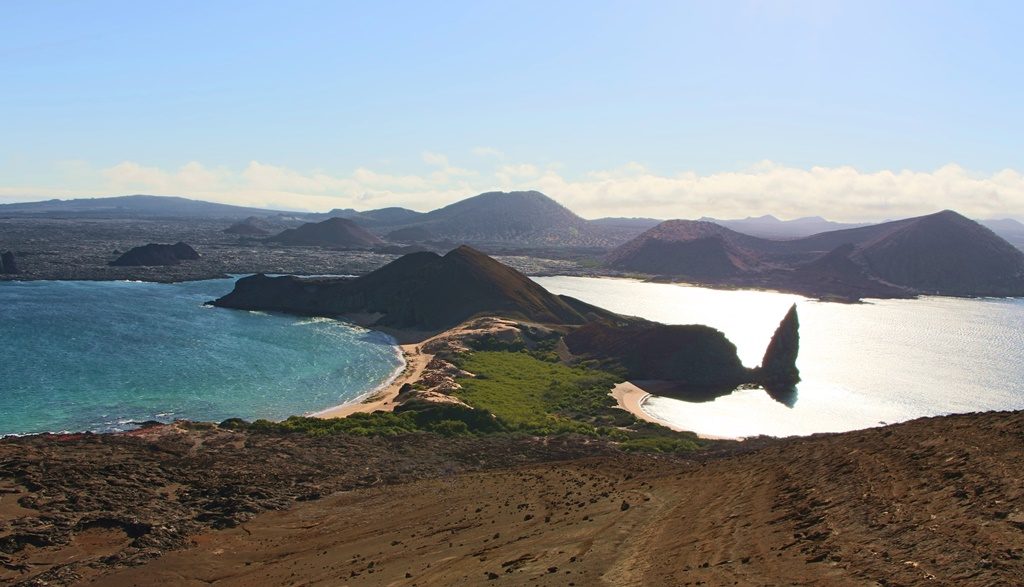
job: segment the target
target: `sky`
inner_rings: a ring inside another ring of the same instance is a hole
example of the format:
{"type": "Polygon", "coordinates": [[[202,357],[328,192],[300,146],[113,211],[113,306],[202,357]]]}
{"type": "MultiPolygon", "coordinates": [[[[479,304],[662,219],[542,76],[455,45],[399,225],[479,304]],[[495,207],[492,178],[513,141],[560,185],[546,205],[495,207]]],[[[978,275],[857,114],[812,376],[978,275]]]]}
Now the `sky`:
{"type": "Polygon", "coordinates": [[[843,221],[883,220],[951,208],[977,218],[1024,217],[1024,2],[762,0],[586,2],[475,1],[471,2],[211,1],[126,2],[42,0],[4,3],[0,23],[0,202],[149,193],[285,209],[376,208],[397,205],[425,211],[488,190],[539,189],[585,217],[630,216],[673,218],[819,215],[843,221]]]}

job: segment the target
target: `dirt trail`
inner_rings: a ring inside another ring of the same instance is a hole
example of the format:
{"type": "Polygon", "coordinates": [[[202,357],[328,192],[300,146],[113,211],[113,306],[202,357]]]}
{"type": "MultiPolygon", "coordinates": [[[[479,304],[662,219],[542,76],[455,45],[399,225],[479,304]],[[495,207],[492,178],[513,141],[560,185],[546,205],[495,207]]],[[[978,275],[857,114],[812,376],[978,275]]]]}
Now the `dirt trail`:
{"type": "Polygon", "coordinates": [[[186,585],[475,585],[479,584],[538,585],[1003,585],[1024,583],[1024,485],[1018,464],[1024,461],[1024,413],[998,413],[928,419],[880,429],[786,441],[755,451],[704,460],[618,455],[591,457],[555,464],[538,464],[351,491],[260,516],[238,528],[201,535],[195,548],[169,553],[141,567],[124,569],[95,578],[95,585],[181,584],[186,585]]]}

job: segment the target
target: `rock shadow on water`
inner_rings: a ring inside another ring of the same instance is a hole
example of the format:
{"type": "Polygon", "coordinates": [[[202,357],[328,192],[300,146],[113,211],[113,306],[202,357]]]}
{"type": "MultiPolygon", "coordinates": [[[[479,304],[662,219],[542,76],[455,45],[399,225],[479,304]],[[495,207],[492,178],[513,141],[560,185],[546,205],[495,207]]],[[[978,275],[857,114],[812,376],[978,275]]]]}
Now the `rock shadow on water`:
{"type": "Polygon", "coordinates": [[[631,380],[630,383],[653,396],[660,396],[695,403],[705,403],[730,394],[738,388],[734,386],[718,386],[696,385],[678,381],[664,380],[631,380]]]}
{"type": "Polygon", "coordinates": [[[798,390],[796,385],[771,385],[763,386],[769,397],[789,408],[794,408],[798,398],[798,390]]]}
{"type": "Polygon", "coordinates": [[[631,380],[630,383],[653,396],[666,397],[692,403],[706,403],[728,395],[739,389],[763,389],[771,399],[789,408],[794,408],[798,398],[798,390],[796,385],[781,385],[759,386],[755,384],[745,384],[737,386],[698,386],[677,381],[659,380],[631,380]]]}

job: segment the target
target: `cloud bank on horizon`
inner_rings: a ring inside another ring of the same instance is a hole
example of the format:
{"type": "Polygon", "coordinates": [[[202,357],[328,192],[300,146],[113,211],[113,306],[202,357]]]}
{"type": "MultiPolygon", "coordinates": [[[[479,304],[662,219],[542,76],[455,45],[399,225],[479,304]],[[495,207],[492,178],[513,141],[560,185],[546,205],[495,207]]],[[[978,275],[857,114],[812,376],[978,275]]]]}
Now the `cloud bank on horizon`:
{"type": "Polygon", "coordinates": [[[765,161],[738,171],[703,174],[687,171],[669,175],[655,173],[637,163],[570,176],[560,164],[510,163],[497,148],[481,147],[473,150],[477,158],[493,161],[476,169],[453,165],[444,154],[425,152],[421,159],[431,168],[422,174],[392,174],[361,167],[347,173],[307,172],[253,160],[242,168],[212,167],[193,161],[173,170],[127,161],[101,169],[80,161],[63,163],[54,176],[56,186],[0,186],[0,203],[58,198],[97,197],[138,193],[182,196],[230,204],[307,211],[325,211],[335,208],[367,209],[398,206],[427,211],[485,191],[540,190],[584,217],[733,218],[771,214],[784,219],[818,215],[840,221],[874,221],[919,215],[949,208],[978,219],[1013,217],[1024,219],[1024,174],[1011,168],[988,174],[975,174],[953,163],[931,171],[891,170],[864,172],[848,166],[796,168],[765,161]]]}

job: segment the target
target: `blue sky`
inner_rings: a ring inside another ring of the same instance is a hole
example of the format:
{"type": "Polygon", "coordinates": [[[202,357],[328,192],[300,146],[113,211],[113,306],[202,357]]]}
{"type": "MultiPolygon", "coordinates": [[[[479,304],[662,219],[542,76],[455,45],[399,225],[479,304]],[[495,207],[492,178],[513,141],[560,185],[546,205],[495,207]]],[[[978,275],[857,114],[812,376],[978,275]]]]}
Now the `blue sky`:
{"type": "Polygon", "coordinates": [[[7,2],[0,28],[0,201],[125,193],[178,193],[223,201],[308,209],[404,204],[422,210],[485,190],[538,187],[587,216],[610,214],[688,217],[769,213],[871,220],[952,206],[978,216],[1024,216],[1024,74],[1024,4],[989,2],[849,2],[823,1],[619,2],[65,2],[7,2]]]}

